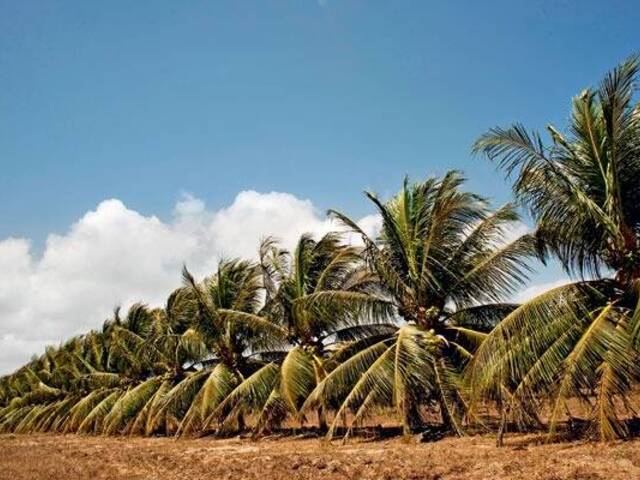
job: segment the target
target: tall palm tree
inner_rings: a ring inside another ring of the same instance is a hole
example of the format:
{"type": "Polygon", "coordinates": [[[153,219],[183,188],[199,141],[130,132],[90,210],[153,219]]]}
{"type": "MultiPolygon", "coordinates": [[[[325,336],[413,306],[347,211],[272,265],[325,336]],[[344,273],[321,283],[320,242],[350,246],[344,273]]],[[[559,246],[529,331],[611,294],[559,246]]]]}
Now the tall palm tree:
{"type": "Polygon", "coordinates": [[[502,240],[519,216],[509,204],[492,213],[485,198],[460,190],[464,179],[458,172],[451,171],[441,179],[431,178],[422,183],[410,184],[406,180],[399,194],[384,204],[375,194],[366,193],[382,218],[382,230],[377,242],[370,238],[358,225],[343,214],[333,211],[332,215],[362,236],[370,268],[375,273],[388,301],[393,304],[404,323],[395,333],[354,355],[331,372],[318,386],[307,402],[306,408],[320,402],[341,402],[331,430],[349,409],[354,412],[354,423],[369,413],[374,406],[393,405],[402,419],[404,432],[408,433],[421,424],[420,407],[438,406],[443,422],[457,433],[461,434],[465,402],[459,375],[475,347],[496,322],[513,309],[513,305],[500,302],[525,280],[528,269],[524,261],[533,249],[532,238],[525,236],[505,244],[502,240]]]}
{"type": "MultiPolygon", "coordinates": [[[[318,240],[307,234],[301,236],[292,254],[278,246],[274,239],[269,238],[263,241],[260,250],[260,263],[263,273],[266,299],[262,314],[281,327],[290,348],[284,352],[268,352],[273,360],[240,385],[221,405],[217,412],[220,418],[226,418],[231,413],[244,410],[258,412],[257,431],[273,427],[290,414],[304,420],[299,409],[315,387],[347,352],[365,345],[370,336],[383,335],[395,330],[395,326],[388,321],[391,313],[390,304],[376,297],[377,284],[373,275],[363,267],[361,249],[343,244],[339,234],[329,233],[318,240]]],[[[318,427],[326,431],[325,405],[319,404],[316,408],[318,427]]],[[[263,358],[267,352],[258,352],[263,358]]]]}
{"type": "Polygon", "coordinates": [[[620,416],[624,409],[630,409],[627,396],[632,383],[639,375],[640,311],[638,303],[640,283],[640,105],[632,100],[638,68],[638,56],[633,56],[608,73],[596,89],[588,88],[573,99],[571,119],[564,133],[552,126],[548,126],[549,141],[545,143],[539,133],[528,131],[519,124],[506,128],[494,128],[479,138],[474,147],[475,152],[483,153],[514,178],[513,191],[518,201],[528,209],[536,224],[541,254],[558,258],[565,270],[578,280],[543,293],[513,312],[491,333],[475,357],[471,375],[477,396],[498,398],[515,419],[523,419],[523,413],[536,409],[542,400],[549,400],[551,405],[550,431],[554,432],[557,421],[568,411],[567,399],[574,396],[585,403],[594,434],[604,440],[626,435],[627,430],[620,416]]]}

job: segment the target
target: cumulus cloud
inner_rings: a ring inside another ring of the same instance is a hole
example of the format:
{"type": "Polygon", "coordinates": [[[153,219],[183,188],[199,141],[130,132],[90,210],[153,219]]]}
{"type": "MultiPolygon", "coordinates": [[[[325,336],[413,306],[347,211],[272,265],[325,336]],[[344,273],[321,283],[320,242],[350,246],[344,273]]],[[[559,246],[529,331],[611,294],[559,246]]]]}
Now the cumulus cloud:
{"type": "MultiPolygon", "coordinates": [[[[227,208],[209,210],[202,200],[186,194],[175,206],[172,218],[165,222],[155,216],[146,216],[129,208],[117,199],[105,200],[74,223],[64,235],[49,234],[42,256],[35,256],[28,238],[7,238],[0,242],[0,374],[9,372],[43,350],[44,346],[100,326],[116,305],[127,306],[141,300],[153,305],[160,305],[172,289],[179,285],[181,267],[185,262],[197,277],[212,273],[219,258],[244,257],[255,258],[260,239],[269,234],[279,238],[285,246],[291,248],[300,234],[307,232],[320,235],[336,228],[335,224],[318,211],[311,202],[287,193],[242,191],[227,208]]],[[[380,218],[372,214],[360,220],[359,224],[368,234],[375,235],[380,227],[380,218]]]]}

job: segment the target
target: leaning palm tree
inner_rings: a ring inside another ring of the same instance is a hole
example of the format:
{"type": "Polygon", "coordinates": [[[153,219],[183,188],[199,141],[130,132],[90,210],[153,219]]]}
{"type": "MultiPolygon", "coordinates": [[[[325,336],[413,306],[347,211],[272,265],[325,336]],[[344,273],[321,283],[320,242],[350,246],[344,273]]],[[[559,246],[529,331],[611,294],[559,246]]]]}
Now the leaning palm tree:
{"type": "MultiPolygon", "coordinates": [[[[395,325],[389,322],[391,312],[390,303],[378,297],[376,278],[364,268],[360,248],[343,244],[338,233],[328,233],[318,240],[307,234],[301,236],[292,254],[280,248],[272,237],[263,241],[260,250],[260,264],[263,272],[266,300],[261,314],[280,326],[290,349],[286,351],[257,352],[263,359],[273,359],[236,388],[217,410],[218,418],[223,419],[239,411],[252,411],[258,414],[256,432],[274,427],[287,416],[294,416],[304,422],[300,408],[315,387],[347,352],[366,345],[370,338],[395,332],[395,325]]],[[[318,404],[316,410],[319,430],[326,430],[325,405],[318,404]]]]}
{"type": "Polygon", "coordinates": [[[548,125],[549,142],[545,143],[539,133],[528,131],[520,125],[490,130],[475,143],[474,150],[487,156],[514,178],[513,191],[518,201],[528,209],[536,223],[540,252],[559,260],[566,271],[578,280],[538,295],[506,317],[488,337],[476,355],[470,372],[476,396],[498,399],[515,420],[521,420],[547,399],[551,404],[550,431],[554,432],[558,420],[566,414],[573,415],[567,404],[568,398],[577,398],[584,403],[593,433],[603,440],[624,436],[627,430],[621,416],[624,410],[632,412],[627,396],[632,384],[639,376],[638,348],[640,341],[640,309],[638,304],[640,283],[640,106],[632,97],[638,69],[638,55],[624,62],[607,75],[596,89],[586,89],[573,100],[571,118],[565,133],[548,125]]]}
{"type": "Polygon", "coordinates": [[[148,309],[138,305],[131,308],[142,308],[145,315],[145,330],[138,335],[131,333],[130,321],[126,340],[134,345],[131,350],[126,350],[126,358],[134,359],[135,364],[143,367],[142,375],[138,374],[138,383],[115,403],[109,414],[106,433],[150,434],[160,431],[168,433],[179,420],[166,414],[161,408],[170,390],[191,374],[196,371],[196,366],[207,354],[206,346],[191,324],[195,315],[194,294],[189,288],[182,287],[176,290],[169,296],[165,308],[148,309]]]}
{"type": "MultiPolygon", "coordinates": [[[[184,274],[185,285],[192,294],[192,307],[195,313],[192,322],[192,327],[208,353],[201,363],[202,367],[190,373],[168,392],[156,413],[156,417],[168,414],[179,421],[176,434],[184,435],[200,432],[205,433],[214,427],[214,420],[211,414],[233,389],[263,364],[250,356],[253,351],[281,345],[284,341],[282,328],[257,314],[262,306],[262,280],[259,265],[248,261],[232,260],[220,262],[216,273],[201,283],[196,282],[192,275],[185,269],[184,274]]],[[[244,430],[244,417],[240,412],[234,417],[235,429],[244,430]]]]}
{"type": "Polygon", "coordinates": [[[17,380],[26,379],[28,388],[22,399],[14,401],[13,408],[20,406],[24,418],[17,424],[18,413],[13,412],[11,423],[13,431],[46,431],[96,433],[152,433],[147,421],[148,414],[171,385],[179,378],[184,367],[189,365],[188,358],[193,355],[194,345],[187,331],[181,335],[173,314],[181,296],[179,290],[171,295],[166,312],[160,309],[152,310],[141,304],[132,305],[124,319],[120,318],[120,310],[116,309],[113,319],[106,321],[101,332],[96,331],[74,338],[58,348],[49,347],[43,356],[34,360],[16,376],[17,380]]]}
{"type": "Polygon", "coordinates": [[[162,383],[161,377],[157,375],[161,371],[154,364],[153,359],[141,354],[144,346],[153,328],[154,318],[149,308],[145,305],[139,303],[132,306],[124,319],[120,319],[120,309],[116,309],[113,319],[103,324],[103,331],[107,352],[106,369],[102,371],[92,372],[82,377],[81,384],[88,386],[92,394],[102,391],[104,396],[99,394],[100,402],[90,402],[92,407],[90,411],[85,412],[84,407],[86,402],[81,402],[78,408],[84,414],[74,413],[71,418],[77,419],[78,430],[85,433],[103,433],[112,434],[128,432],[134,418],[160,387],[162,383]],[[108,399],[108,410],[102,401],[108,399]],[[85,413],[86,417],[81,421],[79,420],[85,413]],[[102,415],[95,415],[98,411],[102,415]],[[86,421],[88,417],[92,421],[86,421]]]}
{"type": "MultiPolygon", "coordinates": [[[[106,321],[101,332],[93,331],[79,338],[73,360],[68,365],[79,363],[83,370],[70,371],[69,366],[64,367],[66,377],[72,382],[68,392],[69,398],[74,400],[68,409],[51,424],[49,428],[55,431],[90,433],[121,433],[127,431],[139,409],[143,406],[147,398],[140,394],[144,391],[149,396],[156,392],[153,388],[160,382],[147,380],[154,377],[157,371],[149,360],[141,355],[141,347],[146,340],[152,327],[153,319],[148,308],[142,304],[134,304],[128,311],[124,319],[120,317],[120,308],[115,310],[113,319],[106,321]]],[[[56,371],[61,370],[58,364],[56,371]]]]}
{"type": "Polygon", "coordinates": [[[75,400],[74,396],[70,394],[70,387],[74,378],[81,372],[81,367],[76,360],[74,355],[79,339],[74,338],[57,348],[48,347],[44,355],[34,358],[13,374],[5,378],[4,383],[6,391],[10,396],[4,406],[0,408],[0,432],[13,432],[24,433],[47,430],[41,426],[43,422],[48,422],[48,418],[54,416],[52,422],[57,420],[56,413],[63,414],[75,400]]]}
{"type": "Polygon", "coordinates": [[[352,356],[328,375],[309,398],[305,407],[312,407],[319,402],[340,403],[332,428],[350,411],[354,413],[352,425],[378,406],[394,406],[400,415],[405,434],[421,424],[421,408],[435,406],[446,426],[461,435],[466,402],[459,375],[476,346],[495,323],[513,309],[513,305],[501,302],[523,283],[528,272],[525,259],[533,251],[533,241],[528,235],[507,243],[502,240],[519,217],[512,205],[507,205],[494,212],[490,211],[486,199],[460,189],[464,178],[453,170],[440,179],[432,178],[422,183],[410,184],[406,180],[401,191],[385,204],[374,194],[366,193],[382,217],[382,230],[376,243],[354,221],[335,211],[330,213],[362,237],[368,262],[387,298],[395,307],[404,324],[393,334],[352,356]]]}
{"type": "MultiPolygon", "coordinates": [[[[89,334],[73,338],[59,347],[47,347],[44,355],[37,357],[13,374],[5,378],[6,386],[12,389],[12,398],[8,405],[0,411],[0,430],[26,433],[51,431],[60,432],[68,431],[68,421],[76,406],[96,386],[90,386],[85,379],[90,376],[96,377],[98,371],[104,368],[105,357],[104,337],[94,331],[89,334]]],[[[119,384],[120,378],[115,374],[104,374],[111,382],[115,379],[119,384]]]]}

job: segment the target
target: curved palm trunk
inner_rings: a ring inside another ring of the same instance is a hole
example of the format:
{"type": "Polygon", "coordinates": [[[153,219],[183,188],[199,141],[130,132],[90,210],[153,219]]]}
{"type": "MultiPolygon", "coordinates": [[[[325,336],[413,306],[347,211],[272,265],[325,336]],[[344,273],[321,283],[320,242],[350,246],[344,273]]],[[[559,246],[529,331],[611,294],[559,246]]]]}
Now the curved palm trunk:
{"type": "MultiPolygon", "coordinates": [[[[244,413],[241,409],[237,415],[237,429],[240,434],[246,429],[246,425],[244,413]]],[[[236,386],[242,383],[244,379],[244,375],[243,375],[241,370],[238,366],[239,361],[237,360],[234,362],[235,368],[234,367],[236,378],[236,386]]]]}
{"type": "Polygon", "coordinates": [[[403,414],[403,435],[409,435],[412,433],[411,418],[411,410],[410,403],[405,399],[402,406],[403,414]]]}

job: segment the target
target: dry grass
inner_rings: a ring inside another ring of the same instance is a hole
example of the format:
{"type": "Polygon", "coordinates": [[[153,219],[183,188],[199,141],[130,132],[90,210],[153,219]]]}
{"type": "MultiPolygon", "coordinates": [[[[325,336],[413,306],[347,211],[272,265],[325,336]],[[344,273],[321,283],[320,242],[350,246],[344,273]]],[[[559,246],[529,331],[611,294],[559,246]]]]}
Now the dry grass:
{"type": "Polygon", "coordinates": [[[50,435],[0,435],[0,478],[13,480],[136,479],[315,479],[466,479],[546,479],[550,480],[571,479],[640,479],[640,440],[603,445],[592,443],[538,444],[535,436],[511,436],[505,448],[495,448],[495,437],[483,436],[458,439],[448,438],[431,444],[418,444],[412,439],[395,438],[390,440],[369,442],[354,440],[345,445],[338,442],[328,444],[317,439],[286,439],[253,441],[236,439],[221,440],[217,439],[175,440],[164,438],[115,438],[50,435]]]}

